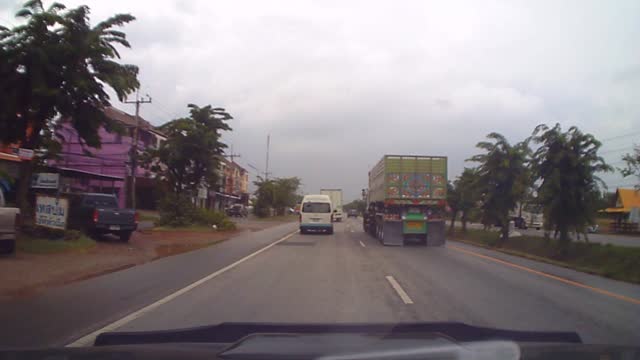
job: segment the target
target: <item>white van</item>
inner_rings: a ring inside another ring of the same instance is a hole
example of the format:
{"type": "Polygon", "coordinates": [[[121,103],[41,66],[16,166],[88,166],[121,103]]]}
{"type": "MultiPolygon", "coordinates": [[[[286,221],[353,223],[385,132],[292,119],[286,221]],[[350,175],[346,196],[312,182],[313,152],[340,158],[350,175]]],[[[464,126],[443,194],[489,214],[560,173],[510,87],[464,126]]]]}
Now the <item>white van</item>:
{"type": "Polygon", "coordinates": [[[322,231],[332,235],[333,231],[333,211],[331,201],[328,195],[305,195],[302,201],[300,212],[300,233],[305,234],[311,231],[322,231]]]}

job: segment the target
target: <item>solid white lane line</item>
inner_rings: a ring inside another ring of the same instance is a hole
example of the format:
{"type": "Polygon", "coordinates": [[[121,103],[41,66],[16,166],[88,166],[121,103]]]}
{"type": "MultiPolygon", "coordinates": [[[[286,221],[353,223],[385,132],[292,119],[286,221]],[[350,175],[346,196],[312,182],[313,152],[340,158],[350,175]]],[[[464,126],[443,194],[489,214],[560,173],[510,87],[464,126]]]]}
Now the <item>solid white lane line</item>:
{"type": "Polygon", "coordinates": [[[405,304],[413,304],[413,301],[405,291],[395,279],[393,276],[386,276],[386,278],[392,287],[396,292],[405,304]]]}
{"type": "Polygon", "coordinates": [[[360,244],[363,248],[366,247],[364,243],[361,241],[359,241],[360,244]]]}
{"type": "Polygon", "coordinates": [[[119,328],[170,301],[188,292],[210,280],[230,270],[248,260],[258,255],[276,245],[288,239],[292,236],[298,233],[297,229],[295,232],[291,233],[276,241],[246,256],[223,268],[212,273],[201,279],[196,281],[189,285],[163,298],[112,323],[107,325],[102,328],[82,337],[67,345],[67,347],[77,347],[92,346],[96,338],[100,333],[114,331],[119,328]]]}

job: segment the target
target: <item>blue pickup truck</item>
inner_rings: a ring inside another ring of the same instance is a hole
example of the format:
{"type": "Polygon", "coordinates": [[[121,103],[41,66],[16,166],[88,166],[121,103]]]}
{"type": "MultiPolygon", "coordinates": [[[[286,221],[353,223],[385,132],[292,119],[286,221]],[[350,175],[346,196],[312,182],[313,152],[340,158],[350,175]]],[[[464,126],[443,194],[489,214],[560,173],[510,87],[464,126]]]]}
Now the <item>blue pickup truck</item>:
{"type": "Polygon", "coordinates": [[[119,236],[121,241],[129,241],[132,234],[137,228],[138,220],[138,215],[135,210],[119,208],[117,199],[115,195],[98,193],[72,193],[64,195],[70,199],[69,219],[68,217],[69,227],[79,229],[84,231],[90,235],[97,236],[103,234],[110,233],[119,236]]]}

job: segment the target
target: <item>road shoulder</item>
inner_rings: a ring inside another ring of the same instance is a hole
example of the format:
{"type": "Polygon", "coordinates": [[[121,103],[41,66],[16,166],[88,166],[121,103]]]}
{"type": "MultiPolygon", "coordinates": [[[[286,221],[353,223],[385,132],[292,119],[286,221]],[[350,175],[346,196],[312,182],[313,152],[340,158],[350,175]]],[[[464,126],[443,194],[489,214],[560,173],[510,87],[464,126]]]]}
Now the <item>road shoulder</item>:
{"type": "Polygon", "coordinates": [[[60,346],[68,343],[178,290],[191,283],[200,279],[277,240],[296,229],[296,223],[289,223],[254,232],[243,232],[229,241],[223,242],[215,246],[164,258],[120,271],[107,274],[87,280],[51,289],[31,298],[4,301],[0,309],[0,316],[3,320],[0,330],[0,347],[35,346],[60,346]]]}

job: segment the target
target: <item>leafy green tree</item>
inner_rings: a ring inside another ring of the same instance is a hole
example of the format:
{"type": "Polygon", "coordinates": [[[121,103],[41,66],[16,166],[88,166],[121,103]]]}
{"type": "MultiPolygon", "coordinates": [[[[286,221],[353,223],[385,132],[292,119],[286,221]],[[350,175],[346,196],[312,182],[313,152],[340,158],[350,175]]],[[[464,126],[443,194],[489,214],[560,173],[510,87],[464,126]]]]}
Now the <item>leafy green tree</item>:
{"type": "Polygon", "coordinates": [[[498,245],[502,245],[508,240],[509,232],[509,212],[515,208],[517,204],[523,197],[529,182],[527,166],[529,156],[531,152],[527,141],[511,145],[503,135],[496,133],[490,133],[487,138],[494,141],[479,142],[476,146],[486,152],[474,156],[467,161],[480,163],[476,170],[478,194],[482,194],[483,223],[498,223],[502,226],[500,239],[498,245]]]}
{"type": "Polygon", "coordinates": [[[357,199],[348,203],[343,206],[344,210],[348,211],[354,209],[360,214],[364,213],[366,209],[366,204],[365,200],[357,199]]]}
{"type": "Polygon", "coordinates": [[[274,205],[273,207],[277,209],[278,214],[282,215],[285,213],[286,209],[295,207],[298,199],[297,192],[301,184],[301,180],[296,177],[291,177],[289,178],[279,178],[275,179],[275,194],[274,205]]]}
{"type": "Polygon", "coordinates": [[[459,211],[460,195],[455,185],[451,180],[447,184],[447,203],[451,210],[451,217],[450,221],[449,233],[453,234],[454,230],[455,222],[457,218],[459,211]]]}
{"type": "Polygon", "coordinates": [[[270,209],[275,209],[278,214],[284,214],[286,209],[295,206],[299,200],[299,196],[297,192],[301,184],[301,180],[296,177],[271,179],[267,180],[260,177],[254,183],[257,188],[255,192],[256,200],[254,208],[254,212],[257,216],[264,217],[269,216],[270,209]]]}
{"type": "Polygon", "coordinates": [[[186,192],[188,196],[192,196],[200,186],[213,186],[217,181],[218,160],[227,146],[220,139],[222,131],[231,131],[230,126],[225,122],[232,119],[231,115],[221,108],[212,108],[210,104],[202,108],[189,103],[190,117],[172,120],[159,128],[168,136],[157,149],[148,149],[143,156],[143,166],[157,173],[160,180],[166,181],[170,191],[179,198],[186,192]]]}
{"type": "Polygon", "coordinates": [[[449,231],[453,233],[455,221],[459,212],[462,225],[462,232],[466,234],[467,228],[467,223],[469,220],[470,211],[473,209],[480,198],[479,193],[477,188],[479,179],[476,170],[471,168],[465,168],[462,174],[454,181],[448,184],[447,202],[452,211],[452,217],[449,231]]]}
{"type": "Polygon", "coordinates": [[[584,232],[585,227],[596,220],[594,218],[600,195],[600,188],[606,185],[594,174],[613,170],[597,153],[602,144],[591,135],[582,133],[577,127],[570,127],[565,133],[557,123],[553,128],[540,124],[534,131],[532,139],[535,143],[540,145],[533,155],[532,166],[535,177],[541,181],[538,196],[544,207],[545,222],[549,228],[555,229],[559,234],[559,245],[560,255],[565,256],[568,252],[570,240],[569,231],[584,232]]]}
{"type": "Polygon", "coordinates": [[[626,168],[620,169],[624,177],[632,176],[636,175],[638,182],[635,187],[640,190],[640,146],[636,146],[633,153],[625,155],[622,160],[626,162],[626,168]]]}
{"type": "MultiPolygon", "coordinates": [[[[99,129],[116,130],[117,125],[104,115],[102,109],[110,105],[110,99],[106,87],[113,89],[121,101],[138,88],[137,67],[118,63],[119,55],[116,46],[131,47],[124,32],[114,29],[135,20],[132,15],[118,14],[92,27],[89,21],[89,7],[83,6],[67,10],[63,4],[55,3],[45,10],[41,0],[32,0],[26,2],[16,16],[25,20],[24,24],[11,29],[0,27],[0,110],[0,143],[20,143],[21,147],[39,150],[58,141],[53,135],[59,119],[71,122],[81,141],[92,147],[100,147],[99,129]]],[[[32,171],[37,160],[22,162],[17,201],[20,207],[26,211],[28,187],[32,171]]]]}

